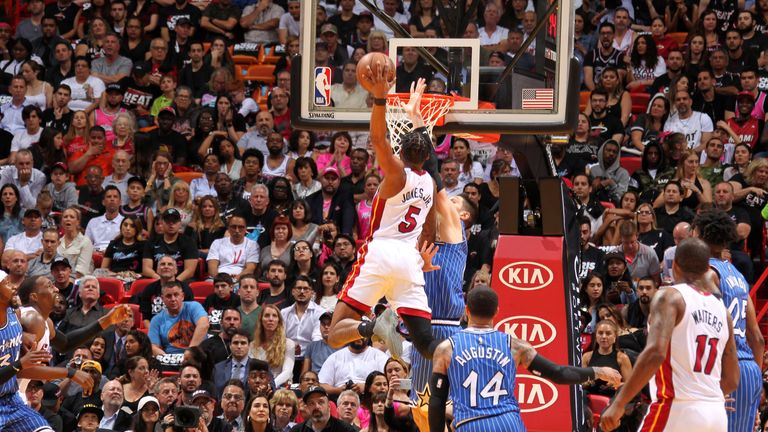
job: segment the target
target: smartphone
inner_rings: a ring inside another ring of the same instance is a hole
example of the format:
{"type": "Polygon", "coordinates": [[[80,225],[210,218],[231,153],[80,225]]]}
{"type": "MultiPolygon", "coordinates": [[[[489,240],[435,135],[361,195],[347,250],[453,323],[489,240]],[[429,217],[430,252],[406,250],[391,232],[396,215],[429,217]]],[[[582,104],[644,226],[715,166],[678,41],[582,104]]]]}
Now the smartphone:
{"type": "Polygon", "coordinates": [[[412,380],[410,379],[400,379],[399,384],[399,388],[402,390],[411,390],[412,388],[412,380]]]}

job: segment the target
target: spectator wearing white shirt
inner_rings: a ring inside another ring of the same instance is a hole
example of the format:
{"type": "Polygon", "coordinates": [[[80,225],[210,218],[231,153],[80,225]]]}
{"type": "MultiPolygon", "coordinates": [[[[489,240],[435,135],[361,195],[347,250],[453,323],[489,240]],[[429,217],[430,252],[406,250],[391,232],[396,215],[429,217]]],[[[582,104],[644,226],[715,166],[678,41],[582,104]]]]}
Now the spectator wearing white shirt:
{"type": "Polygon", "coordinates": [[[199,178],[193,179],[190,185],[190,191],[192,199],[197,202],[201,197],[208,195],[216,197],[217,193],[214,186],[215,184],[216,177],[221,167],[219,156],[214,153],[208,153],[203,160],[203,169],[204,175],[199,178]]]}
{"type": "Polygon", "coordinates": [[[700,154],[704,149],[706,144],[711,136],[714,129],[712,120],[707,114],[692,110],[692,99],[687,91],[680,91],[675,94],[673,102],[677,112],[669,116],[663,128],[664,132],[683,133],[686,137],[688,147],[700,154]]]}
{"type": "Polygon", "coordinates": [[[24,232],[15,235],[9,238],[5,246],[6,250],[18,250],[23,252],[27,256],[27,260],[31,260],[42,253],[42,233],[41,229],[42,223],[42,216],[40,211],[36,208],[30,208],[25,211],[22,221],[24,228],[24,232]]]}
{"type": "Polygon", "coordinates": [[[339,395],[345,388],[348,381],[358,384],[364,383],[368,375],[374,371],[383,371],[388,357],[384,352],[369,346],[365,337],[351,343],[345,348],[335,352],[327,358],[318,375],[320,385],[331,395],[339,395]]]}
{"type": "Polygon", "coordinates": [[[103,81],[95,76],[91,75],[91,62],[87,57],[81,56],[76,58],[74,64],[75,76],[65,79],[61,83],[69,86],[71,90],[71,99],[68,106],[70,110],[75,111],[86,110],[97,105],[102,93],[105,91],[105,85],[103,81]]]}
{"type": "Polygon", "coordinates": [[[230,274],[235,280],[242,274],[256,273],[259,256],[259,246],[255,241],[245,238],[246,228],[246,221],[244,217],[240,215],[233,215],[228,222],[228,230],[229,236],[214,241],[211,245],[207,257],[208,273],[214,275],[221,272],[230,274]]]}
{"type": "Polygon", "coordinates": [[[314,293],[312,280],[308,277],[304,275],[297,275],[292,288],[292,294],[295,300],[294,304],[281,310],[281,314],[285,323],[286,337],[294,341],[301,349],[296,353],[295,366],[299,371],[303,364],[303,360],[306,349],[310,342],[321,340],[322,337],[318,323],[319,319],[326,311],[318,304],[313,301],[314,293]]]}
{"type": "Polygon", "coordinates": [[[336,108],[347,108],[364,109],[366,106],[366,99],[368,96],[368,92],[360,86],[357,81],[356,68],[356,62],[353,60],[349,60],[343,65],[342,76],[342,83],[333,84],[331,87],[331,97],[336,108]]]}
{"type": "Polygon", "coordinates": [[[301,4],[299,0],[288,0],[287,4],[288,12],[284,13],[280,18],[277,31],[279,43],[285,47],[289,36],[299,37],[301,29],[300,18],[300,8],[301,4]]]}
{"type": "MultiPolygon", "coordinates": [[[[398,12],[398,8],[400,4],[400,0],[384,0],[381,2],[382,6],[380,8],[382,11],[405,29],[409,29],[408,23],[411,16],[398,12]]],[[[374,16],[374,27],[378,30],[380,30],[385,33],[388,40],[395,36],[393,31],[382,21],[378,17],[374,16]]]]}
{"type": "Polygon", "coordinates": [[[26,99],[27,83],[22,76],[18,75],[11,79],[9,90],[12,98],[10,101],[0,105],[0,113],[2,113],[2,118],[0,121],[0,127],[14,135],[25,130],[25,126],[22,115],[23,108],[32,103],[26,99]]]}
{"type": "Polygon", "coordinates": [[[509,30],[507,28],[497,25],[501,17],[501,9],[494,3],[488,3],[485,8],[484,15],[485,26],[484,26],[479,29],[480,38],[480,45],[485,46],[496,47],[490,49],[501,51],[506,51],[502,45],[505,44],[507,39],[509,30]]]}
{"type": "Polygon", "coordinates": [[[46,176],[39,170],[33,168],[33,155],[29,149],[22,149],[17,152],[14,165],[9,167],[5,167],[0,175],[0,184],[4,185],[9,183],[14,185],[18,188],[20,195],[20,203],[22,208],[27,209],[36,207],[37,196],[43,188],[46,182],[46,176]]]}
{"type": "Polygon", "coordinates": [[[21,149],[27,149],[39,141],[43,128],[41,127],[42,117],[42,110],[38,107],[34,105],[27,105],[22,110],[22,119],[25,125],[25,129],[14,134],[14,137],[11,144],[11,152],[8,160],[12,164],[15,158],[15,154],[21,149]]]}
{"type": "Polygon", "coordinates": [[[120,226],[124,217],[119,212],[121,201],[121,197],[120,190],[115,186],[110,185],[105,188],[102,202],[106,211],[104,215],[91,219],[88,224],[86,230],[86,236],[90,239],[93,244],[94,250],[100,251],[104,251],[112,240],[114,240],[120,233],[120,226]]]}
{"type": "Polygon", "coordinates": [[[105,188],[111,185],[117,187],[120,192],[122,205],[128,204],[128,182],[132,175],[128,173],[130,166],[130,155],[124,150],[117,150],[113,156],[112,163],[112,174],[105,177],[102,183],[102,187],[105,188]]]}

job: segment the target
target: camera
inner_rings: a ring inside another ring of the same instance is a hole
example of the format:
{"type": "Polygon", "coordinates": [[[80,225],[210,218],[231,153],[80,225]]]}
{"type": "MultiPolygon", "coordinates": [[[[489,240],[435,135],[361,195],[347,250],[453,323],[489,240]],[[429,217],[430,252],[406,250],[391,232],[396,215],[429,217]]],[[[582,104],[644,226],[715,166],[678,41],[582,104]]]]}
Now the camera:
{"type": "Polygon", "coordinates": [[[192,428],[197,427],[201,413],[200,408],[193,406],[179,406],[174,408],[174,426],[184,428],[192,428]]]}

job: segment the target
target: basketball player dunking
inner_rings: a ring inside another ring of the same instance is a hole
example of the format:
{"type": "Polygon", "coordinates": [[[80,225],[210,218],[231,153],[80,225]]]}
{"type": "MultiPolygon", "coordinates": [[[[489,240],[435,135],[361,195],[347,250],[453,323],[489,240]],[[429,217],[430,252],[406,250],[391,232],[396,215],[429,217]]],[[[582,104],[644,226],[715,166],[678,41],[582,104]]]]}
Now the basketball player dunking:
{"type": "Polygon", "coordinates": [[[731,319],[723,303],[716,295],[718,291],[710,279],[710,248],[700,239],[690,238],[681,242],[677,247],[673,264],[673,273],[678,284],[663,288],[655,295],[650,307],[648,335],[646,347],[637,360],[632,374],[601,417],[600,428],[607,432],[618,428],[626,404],[650,382],[652,403],[640,429],[644,432],[671,431],[723,432],[728,429],[724,395],[736,389],[739,379],[739,367],[731,319]]]}
{"type": "Polygon", "coordinates": [[[486,432],[490,431],[525,432],[515,394],[516,390],[515,381],[517,366],[521,364],[535,374],[551,380],[559,384],[577,384],[594,379],[601,379],[616,388],[621,382],[621,376],[618,371],[607,367],[592,367],[586,368],[556,365],[536,352],[530,344],[494,329],[494,318],[498,312],[499,299],[495,291],[487,286],[479,286],[468,292],[466,311],[468,327],[439,344],[433,358],[433,372],[430,384],[429,419],[429,432],[441,432],[445,430],[445,420],[446,404],[449,398],[453,403],[454,427],[457,432],[486,432]]]}
{"type": "MultiPolygon", "coordinates": [[[[62,372],[64,377],[68,375],[67,369],[59,368],[50,368],[39,366],[50,355],[37,356],[38,361],[31,364],[25,364],[25,360],[20,358],[22,346],[22,327],[17,317],[15,309],[11,306],[15,293],[10,284],[8,278],[4,278],[0,283],[0,371],[3,375],[0,381],[0,432],[53,432],[47,421],[36,411],[28,407],[19,395],[17,378],[44,379],[51,379],[46,369],[62,372]],[[12,369],[10,373],[8,367],[12,369]]],[[[71,377],[85,388],[90,390],[93,385],[93,381],[89,374],[79,371],[75,374],[73,369],[71,377]]]]}
{"type": "Polygon", "coordinates": [[[721,258],[723,252],[737,239],[736,224],[726,212],[718,209],[701,211],[694,220],[694,236],[704,241],[710,249],[710,266],[715,273],[714,282],[722,294],[722,300],[730,313],[733,324],[733,333],[739,364],[740,379],[737,390],[732,396],[735,401],[735,411],[728,411],[728,432],[745,432],[752,431],[756,414],[759,406],[763,387],[761,370],[765,343],[755,316],[755,310],[749,295],[749,284],[732,263],[721,258]]]}
{"type": "Polygon", "coordinates": [[[402,136],[399,157],[394,155],[387,141],[387,125],[385,117],[386,97],[393,83],[386,78],[390,74],[389,65],[376,62],[368,72],[369,82],[365,84],[374,97],[370,127],[370,138],[383,173],[383,179],[374,198],[369,235],[339,295],[340,302],[335,309],[328,341],[330,345],[337,348],[361,338],[371,337],[374,332],[384,340],[393,356],[400,357],[400,337],[395,330],[396,319],[392,310],[396,311],[408,328],[414,346],[425,358],[431,358],[438,342],[432,339],[431,313],[424,290],[424,272],[435,270],[430,261],[436,251],[433,245],[423,242],[420,251],[418,246],[422,231],[433,234],[435,216],[431,210],[436,194],[435,180],[423,168],[433,151],[431,140],[424,131],[419,102],[426,86],[423,79],[412,85],[410,101],[404,108],[413,123],[414,130],[402,136]],[[375,322],[360,320],[384,296],[390,301],[391,308],[375,322]]]}

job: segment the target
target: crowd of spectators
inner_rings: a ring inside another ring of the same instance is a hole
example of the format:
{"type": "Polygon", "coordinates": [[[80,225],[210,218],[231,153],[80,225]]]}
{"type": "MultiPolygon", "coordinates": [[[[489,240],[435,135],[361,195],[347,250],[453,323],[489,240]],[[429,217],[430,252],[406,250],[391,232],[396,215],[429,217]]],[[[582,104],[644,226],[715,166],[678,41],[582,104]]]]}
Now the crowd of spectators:
{"type": "MultiPolygon", "coordinates": [[[[30,382],[24,395],[57,431],[149,431],[171,422],[175,407],[197,406],[202,414],[198,431],[413,430],[408,392],[398,385],[408,374],[409,362],[390,358],[378,341],[361,340],[335,351],[326,342],[337,295],[354,265],[358,248],[369,230],[380,172],[366,132],[297,130],[290,122],[291,59],[299,51],[300,11],[310,3],[297,0],[27,0],[24,19],[0,21],[0,179],[2,267],[18,287],[27,277],[50,276],[59,295],[51,318],[63,332],[97,321],[114,301],[95,276],[119,278],[136,315],[71,353],[57,353],[55,362],[91,372],[99,384],[91,396],[71,382],[30,382]],[[237,73],[232,47],[239,43],[269,46],[279,55],[266,105],[258,103],[237,73]],[[192,284],[208,281],[211,294],[198,297],[192,284]]],[[[757,277],[753,260],[764,254],[764,221],[768,187],[768,136],[763,132],[768,113],[768,8],[763,0],[582,1],[576,10],[574,55],[579,59],[585,102],[569,144],[551,150],[557,173],[569,183],[579,210],[581,249],[578,272],[585,348],[584,364],[615,366],[626,380],[642,347],[649,304],[659,286],[672,280],[671,265],[676,243],[691,235],[690,223],[699,209],[715,206],[731,215],[739,233],[726,255],[751,282],[757,277]],[[640,157],[640,166],[630,170],[627,157],[640,157]]],[[[513,152],[502,145],[480,158],[476,143],[458,137],[434,137],[440,148],[440,176],[449,195],[463,194],[478,207],[477,219],[467,229],[469,252],[464,278],[465,289],[489,283],[497,232],[498,177],[520,174],[513,152]]],[[[387,52],[392,30],[355,0],[318,1],[315,64],[334,69],[331,99],[337,108],[365,109],[372,101],[356,80],[355,63],[367,52],[387,52]]],[[[480,39],[483,66],[504,66],[518,55],[517,69],[534,69],[536,48],[517,52],[543,14],[528,0],[484,0],[470,19],[462,37],[480,39]]],[[[379,8],[417,38],[446,35],[435,0],[378,0],[379,8]]],[[[396,72],[398,92],[418,78],[428,79],[430,91],[445,91],[445,81],[413,49],[405,48],[396,72]]],[[[597,382],[586,386],[590,394],[611,396],[613,391],[597,382]]]]}

